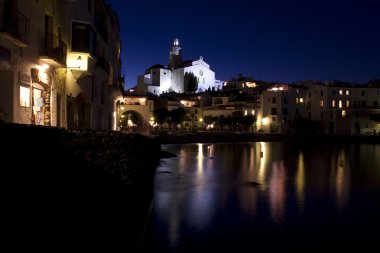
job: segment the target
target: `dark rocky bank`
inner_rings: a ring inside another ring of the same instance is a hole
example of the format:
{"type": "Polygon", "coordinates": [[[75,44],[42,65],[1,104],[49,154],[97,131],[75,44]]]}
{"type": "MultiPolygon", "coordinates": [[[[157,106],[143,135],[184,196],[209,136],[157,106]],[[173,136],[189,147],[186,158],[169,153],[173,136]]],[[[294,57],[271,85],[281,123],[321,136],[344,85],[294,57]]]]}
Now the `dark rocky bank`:
{"type": "Polygon", "coordinates": [[[2,147],[1,164],[5,189],[5,202],[3,202],[3,219],[5,223],[6,239],[12,246],[13,250],[64,251],[78,251],[89,252],[93,251],[114,252],[138,252],[145,224],[152,198],[154,173],[161,156],[160,143],[156,140],[137,134],[124,134],[119,132],[83,130],[69,131],[63,129],[12,124],[0,124],[0,135],[2,147]]]}

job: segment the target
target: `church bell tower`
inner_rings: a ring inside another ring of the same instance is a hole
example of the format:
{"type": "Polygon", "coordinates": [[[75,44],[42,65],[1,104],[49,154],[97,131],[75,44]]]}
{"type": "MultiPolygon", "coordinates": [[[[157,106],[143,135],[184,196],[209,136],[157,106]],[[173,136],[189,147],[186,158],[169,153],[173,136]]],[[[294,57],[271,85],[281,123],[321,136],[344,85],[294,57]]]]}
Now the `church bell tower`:
{"type": "Polygon", "coordinates": [[[174,69],[179,67],[181,66],[183,61],[182,56],[182,50],[180,46],[179,45],[179,39],[177,38],[175,38],[170,52],[169,63],[169,67],[170,69],[174,69]]]}

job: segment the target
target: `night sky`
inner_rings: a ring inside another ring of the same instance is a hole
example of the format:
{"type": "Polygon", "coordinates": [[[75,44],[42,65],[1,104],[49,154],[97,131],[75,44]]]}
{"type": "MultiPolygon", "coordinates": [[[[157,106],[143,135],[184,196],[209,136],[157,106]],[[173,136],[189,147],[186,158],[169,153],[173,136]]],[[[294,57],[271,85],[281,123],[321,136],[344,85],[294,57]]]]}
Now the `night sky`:
{"type": "Polygon", "coordinates": [[[208,1],[204,0],[168,0],[162,1],[140,0],[106,0],[118,14],[121,28],[123,72],[125,76],[126,89],[136,85],[137,76],[143,74],[145,69],[157,63],[168,64],[169,52],[174,38],[179,38],[184,60],[197,59],[201,56],[209,64],[219,80],[228,80],[240,73],[257,79],[289,83],[301,80],[336,80],[363,83],[375,78],[380,78],[380,1],[376,0],[288,0],[263,0],[259,1],[251,0],[208,1]]]}

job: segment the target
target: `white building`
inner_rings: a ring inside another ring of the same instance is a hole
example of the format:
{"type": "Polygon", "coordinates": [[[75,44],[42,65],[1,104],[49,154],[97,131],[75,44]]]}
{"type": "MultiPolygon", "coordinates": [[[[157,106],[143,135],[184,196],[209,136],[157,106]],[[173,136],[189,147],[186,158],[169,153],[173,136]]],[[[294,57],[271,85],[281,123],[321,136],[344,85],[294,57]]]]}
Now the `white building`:
{"type": "Polygon", "coordinates": [[[170,60],[168,66],[157,64],[147,69],[143,75],[138,76],[137,86],[133,90],[138,93],[150,92],[154,94],[161,94],[164,92],[174,91],[178,93],[189,92],[200,92],[214,88],[220,88],[220,81],[215,79],[215,72],[211,70],[209,65],[204,61],[202,55],[198,60],[183,61],[182,56],[182,49],[179,45],[179,40],[175,38],[170,53],[170,60]]]}

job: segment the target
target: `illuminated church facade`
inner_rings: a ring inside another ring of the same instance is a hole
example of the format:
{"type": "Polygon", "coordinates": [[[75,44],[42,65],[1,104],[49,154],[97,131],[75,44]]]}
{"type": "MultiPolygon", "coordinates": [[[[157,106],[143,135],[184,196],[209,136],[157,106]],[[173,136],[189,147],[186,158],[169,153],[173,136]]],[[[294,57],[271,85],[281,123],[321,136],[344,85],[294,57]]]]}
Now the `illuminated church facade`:
{"type": "Polygon", "coordinates": [[[143,75],[138,76],[137,84],[134,90],[137,93],[149,92],[155,94],[160,94],[173,91],[178,93],[191,92],[201,92],[209,89],[215,89],[222,88],[219,81],[215,79],[215,72],[210,69],[210,65],[205,62],[201,56],[196,60],[192,60],[184,61],[182,57],[182,49],[179,44],[179,40],[176,38],[173,42],[169,57],[169,64],[166,66],[159,64],[154,65],[147,69],[143,75]]]}

